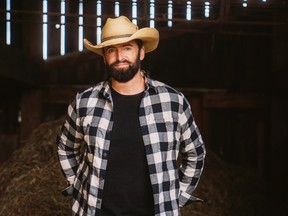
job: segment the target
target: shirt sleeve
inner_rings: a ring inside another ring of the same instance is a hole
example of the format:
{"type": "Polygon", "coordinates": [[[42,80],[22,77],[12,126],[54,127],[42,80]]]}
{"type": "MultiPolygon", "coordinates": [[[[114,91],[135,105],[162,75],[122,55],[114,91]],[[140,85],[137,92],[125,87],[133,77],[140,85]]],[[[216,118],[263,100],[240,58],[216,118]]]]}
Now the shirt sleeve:
{"type": "Polygon", "coordinates": [[[58,156],[62,170],[62,171],[68,182],[71,186],[73,184],[79,163],[80,151],[81,145],[83,138],[83,133],[79,124],[79,119],[76,106],[77,98],[68,106],[67,117],[65,122],[61,128],[59,135],[57,137],[58,156]]]}
{"type": "Polygon", "coordinates": [[[181,136],[180,145],[181,163],[179,171],[180,185],[180,189],[179,206],[182,207],[191,203],[195,201],[200,201],[202,200],[191,195],[197,186],[204,166],[204,160],[206,152],[203,140],[201,135],[199,129],[196,124],[192,113],[191,108],[186,98],[184,98],[183,108],[183,112],[180,116],[180,121],[182,131],[181,136]]]}

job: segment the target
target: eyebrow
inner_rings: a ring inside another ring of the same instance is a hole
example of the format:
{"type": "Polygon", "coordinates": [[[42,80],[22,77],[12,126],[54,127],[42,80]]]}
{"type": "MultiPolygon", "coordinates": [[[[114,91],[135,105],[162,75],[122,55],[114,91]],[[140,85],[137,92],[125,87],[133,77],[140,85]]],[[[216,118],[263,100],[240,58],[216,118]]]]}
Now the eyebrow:
{"type": "MultiPolygon", "coordinates": [[[[122,44],[121,47],[129,46],[132,47],[134,46],[129,42],[122,44]]],[[[117,47],[112,45],[110,46],[105,47],[105,51],[106,50],[110,48],[115,48],[117,47]]]]}

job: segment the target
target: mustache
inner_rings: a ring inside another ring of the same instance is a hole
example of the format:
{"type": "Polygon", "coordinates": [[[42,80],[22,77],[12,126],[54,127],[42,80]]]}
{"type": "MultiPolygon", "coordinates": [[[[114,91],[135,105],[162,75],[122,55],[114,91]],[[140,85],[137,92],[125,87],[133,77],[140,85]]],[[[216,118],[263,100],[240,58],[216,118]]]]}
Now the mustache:
{"type": "Polygon", "coordinates": [[[131,62],[127,60],[120,61],[118,60],[116,61],[110,65],[113,66],[120,63],[124,63],[131,64],[131,62]]]}

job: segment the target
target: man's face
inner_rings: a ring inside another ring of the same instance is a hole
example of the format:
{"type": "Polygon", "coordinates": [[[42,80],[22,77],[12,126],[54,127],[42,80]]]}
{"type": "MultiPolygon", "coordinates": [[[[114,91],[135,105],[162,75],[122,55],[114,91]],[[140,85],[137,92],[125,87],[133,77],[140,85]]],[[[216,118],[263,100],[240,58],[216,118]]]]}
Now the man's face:
{"type": "Polygon", "coordinates": [[[127,82],[132,79],[139,70],[140,68],[140,63],[141,61],[144,57],[144,49],[142,48],[139,50],[137,43],[135,41],[131,41],[127,43],[110,46],[104,49],[104,60],[106,64],[106,68],[108,72],[109,77],[119,82],[123,83],[127,82]]]}

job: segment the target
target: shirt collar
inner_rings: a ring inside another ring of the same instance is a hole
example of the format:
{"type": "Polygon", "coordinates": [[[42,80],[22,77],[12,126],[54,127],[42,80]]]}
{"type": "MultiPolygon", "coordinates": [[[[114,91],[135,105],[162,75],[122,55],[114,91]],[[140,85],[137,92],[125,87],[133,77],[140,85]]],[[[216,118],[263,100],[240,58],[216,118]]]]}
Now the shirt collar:
{"type": "Polygon", "coordinates": [[[102,87],[99,92],[99,97],[101,97],[101,96],[105,98],[110,102],[112,102],[111,97],[111,92],[110,81],[108,80],[106,81],[104,81],[102,87]]]}
{"type": "Polygon", "coordinates": [[[153,81],[153,80],[148,77],[146,72],[143,70],[142,69],[141,73],[145,80],[146,91],[150,91],[151,90],[155,92],[153,93],[158,93],[156,86],[153,81]]]}

